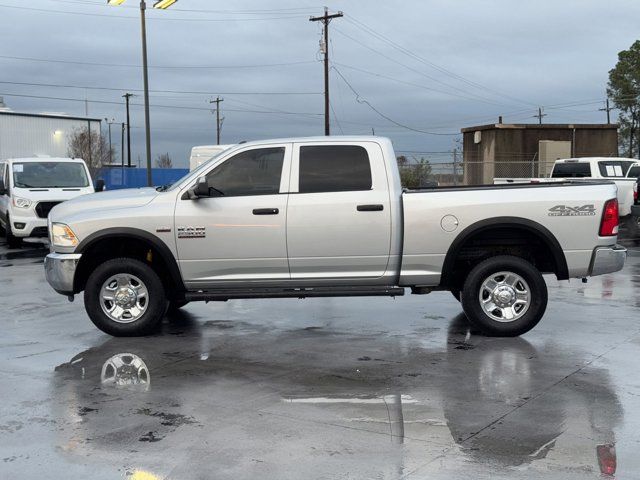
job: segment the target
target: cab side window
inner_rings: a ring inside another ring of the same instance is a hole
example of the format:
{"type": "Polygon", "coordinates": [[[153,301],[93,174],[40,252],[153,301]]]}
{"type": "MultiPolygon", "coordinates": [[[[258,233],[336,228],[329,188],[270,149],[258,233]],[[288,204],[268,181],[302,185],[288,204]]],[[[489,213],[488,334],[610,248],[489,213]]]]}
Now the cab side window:
{"type": "Polygon", "coordinates": [[[273,148],[263,148],[244,151],[228,159],[214,169],[206,176],[209,187],[214,188],[226,196],[270,195],[279,193],[285,150],[283,146],[273,148]]]}
{"type": "Polygon", "coordinates": [[[357,191],[370,190],[372,186],[372,176],[369,158],[366,149],[360,146],[340,145],[328,145],[324,146],[300,146],[299,163],[299,193],[357,191]]]}

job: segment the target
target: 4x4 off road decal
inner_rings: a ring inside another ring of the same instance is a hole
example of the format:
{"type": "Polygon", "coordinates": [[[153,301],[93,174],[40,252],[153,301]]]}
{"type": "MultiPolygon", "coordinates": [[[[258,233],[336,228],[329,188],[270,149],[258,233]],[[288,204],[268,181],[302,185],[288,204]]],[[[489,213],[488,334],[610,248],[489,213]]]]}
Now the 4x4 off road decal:
{"type": "Polygon", "coordinates": [[[549,209],[548,216],[596,216],[596,210],[594,204],[588,204],[590,205],[576,206],[573,207],[564,205],[558,205],[553,207],[549,209]]]}
{"type": "Polygon", "coordinates": [[[206,238],[206,227],[192,227],[188,226],[186,227],[178,227],[177,232],[178,238],[206,238]]]}

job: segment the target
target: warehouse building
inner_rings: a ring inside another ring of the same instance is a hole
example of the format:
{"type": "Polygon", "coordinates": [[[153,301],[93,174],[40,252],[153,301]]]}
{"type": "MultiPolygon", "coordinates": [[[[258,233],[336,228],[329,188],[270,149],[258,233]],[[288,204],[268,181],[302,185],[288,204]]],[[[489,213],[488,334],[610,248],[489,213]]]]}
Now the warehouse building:
{"type": "Polygon", "coordinates": [[[90,128],[92,132],[100,133],[101,125],[100,119],[73,116],[57,113],[18,113],[3,107],[1,96],[0,98],[0,159],[40,156],[63,157],[68,156],[68,147],[70,136],[75,130],[90,128]]]}
{"type": "Polygon", "coordinates": [[[556,159],[564,158],[602,156],[607,157],[618,157],[618,125],[613,124],[497,124],[477,126],[462,129],[463,139],[464,184],[484,184],[493,183],[493,178],[507,178],[544,177],[548,176],[556,159]]]}

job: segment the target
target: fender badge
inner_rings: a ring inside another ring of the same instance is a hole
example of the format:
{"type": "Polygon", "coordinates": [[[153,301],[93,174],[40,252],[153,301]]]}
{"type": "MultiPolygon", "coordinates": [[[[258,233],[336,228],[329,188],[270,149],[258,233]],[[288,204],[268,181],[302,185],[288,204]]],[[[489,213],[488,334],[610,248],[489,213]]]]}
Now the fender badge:
{"type": "Polygon", "coordinates": [[[171,232],[171,228],[169,227],[158,227],[157,229],[156,227],[156,232],[160,233],[167,232],[171,232]]]}
{"type": "Polygon", "coordinates": [[[177,234],[178,238],[206,238],[206,227],[194,227],[188,226],[186,227],[177,227],[177,234]]]}

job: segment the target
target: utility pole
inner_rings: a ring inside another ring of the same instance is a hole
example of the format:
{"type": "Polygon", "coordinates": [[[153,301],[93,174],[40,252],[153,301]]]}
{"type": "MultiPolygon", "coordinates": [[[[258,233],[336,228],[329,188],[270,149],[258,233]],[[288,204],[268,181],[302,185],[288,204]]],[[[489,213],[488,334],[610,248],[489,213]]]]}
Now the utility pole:
{"type": "Polygon", "coordinates": [[[210,100],[210,104],[216,103],[216,119],[217,145],[220,145],[220,132],[221,128],[220,117],[220,103],[224,101],[224,99],[223,99],[218,96],[215,100],[210,100]]]}
{"type": "Polygon", "coordinates": [[[610,124],[610,113],[614,108],[609,106],[611,105],[609,103],[609,99],[607,96],[606,101],[606,107],[598,109],[600,110],[598,111],[606,111],[607,117],[607,124],[610,124]]]}
{"type": "Polygon", "coordinates": [[[325,91],[324,95],[325,105],[325,135],[330,136],[330,108],[329,85],[329,29],[328,27],[331,20],[335,18],[343,17],[343,12],[337,12],[339,13],[329,15],[327,6],[324,9],[324,15],[321,17],[311,17],[309,20],[313,22],[321,21],[324,26],[323,42],[324,44],[324,79],[325,91]]]}
{"type": "Polygon", "coordinates": [[[113,123],[114,118],[110,122],[108,118],[105,118],[105,122],[106,121],[108,126],[109,144],[109,164],[113,164],[113,160],[112,156],[113,154],[112,145],[112,135],[111,126],[114,122],[113,123]]]}
{"type": "Polygon", "coordinates": [[[123,168],[124,166],[124,152],[125,132],[125,124],[126,123],[122,122],[121,127],[121,164],[123,168]]]}
{"type": "Polygon", "coordinates": [[[126,102],[126,114],[127,136],[127,167],[131,167],[131,148],[130,125],[130,116],[129,101],[133,94],[129,93],[122,95],[126,102]]]}
{"type": "Polygon", "coordinates": [[[544,108],[540,107],[538,109],[538,114],[533,116],[535,117],[533,118],[538,118],[539,122],[539,124],[542,124],[542,118],[546,116],[547,116],[547,114],[543,114],[543,109],[544,108]]]}

